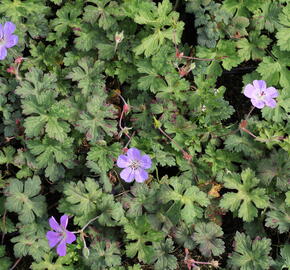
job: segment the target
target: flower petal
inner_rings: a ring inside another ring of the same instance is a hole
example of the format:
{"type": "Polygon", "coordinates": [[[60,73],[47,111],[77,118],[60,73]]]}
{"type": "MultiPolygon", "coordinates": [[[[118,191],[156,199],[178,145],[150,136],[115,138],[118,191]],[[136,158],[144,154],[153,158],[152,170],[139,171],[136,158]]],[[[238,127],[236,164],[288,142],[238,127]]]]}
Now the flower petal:
{"type": "Polygon", "coordinates": [[[9,36],[10,35],[14,32],[16,28],[15,24],[14,24],[11,22],[7,22],[4,24],[3,31],[5,36],[9,36]]]}
{"type": "Polygon", "coordinates": [[[244,91],[244,95],[249,98],[252,98],[256,92],[256,91],[255,87],[251,84],[247,84],[244,91]]]}
{"type": "Polygon", "coordinates": [[[2,24],[0,24],[0,38],[1,40],[4,36],[2,24]]]}
{"type": "Polygon", "coordinates": [[[139,160],[141,159],[141,155],[140,150],[139,150],[136,148],[130,148],[129,150],[128,148],[127,154],[130,160],[139,160]]]}
{"type": "Polygon", "coordinates": [[[59,256],[65,256],[66,254],[66,244],[65,240],[62,240],[58,246],[57,247],[57,252],[59,256]]]}
{"type": "Polygon", "coordinates": [[[0,46],[0,60],[4,60],[6,58],[7,54],[7,50],[4,46],[0,46]]]}
{"type": "Polygon", "coordinates": [[[56,246],[62,239],[59,233],[51,231],[49,231],[46,233],[46,237],[49,243],[49,246],[52,248],[56,246]]]}
{"type": "Polygon", "coordinates": [[[128,168],[123,169],[120,174],[120,177],[126,182],[131,182],[133,181],[135,176],[134,171],[131,167],[126,167],[128,168]]]}
{"type": "Polygon", "coordinates": [[[136,182],[139,182],[140,183],[145,181],[149,177],[147,172],[143,169],[141,168],[139,168],[135,170],[135,176],[136,182]]]}
{"type": "Polygon", "coordinates": [[[117,160],[117,166],[120,168],[125,168],[129,166],[130,164],[129,158],[125,155],[120,155],[117,160]]]}
{"type": "Polygon", "coordinates": [[[62,230],[60,226],[57,222],[54,217],[51,217],[49,220],[49,224],[51,228],[57,232],[62,232],[62,230]]]}
{"type": "Polygon", "coordinates": [[[152,164],[151,159],[149,156],[150,155],[143,155],[141,158],[140,166],[145,169],[147,169],[151,168],[152,164]]]}
{"type": "Polygon", "coordinates": [[[68,222],[68,216],[67,215],[63,215],[60,220],[60,225],[61,223],[62,228],[66,229],[68,222]]]}
{"type": "Polygon", "coordinates": [[[66,237],[67,235],[66,239],[66,243],[69,243],[70,244],[76,240],[76,237],[74,233],[67,231],[66,232],[66,237]]]}
{"type": "Polygon", "coordinates": [[[264,107],[265,105],[264,101],[259,100],[255,99],[251,99],[251,102],[254,107],[255,105],[255,107],[260,109],[264,107]]]}
{"type": "Polygon", "coordinates": [[[266,82],[263,80],[255,80],[254,79],[253,84],[256,89],[265,90],[266,88],[266,82]]]}
{"type": "Polygon", "coordinates": [[[278,97],[279,94],[277,90],[275,89],[277,88],[271,87],[270,87],[266,89],[266,96],[269,97],[274,98],[278,97]]]}
{"type": "Polygon", "coordinates": [[[18,43],[18,36],[14,35],[9,36],[6,40],[5,45],[6,48],[10,48],[14,46],[18,43]]]}
{"type": "Polygon", "coordinates": [[[269,98],[265,99],[265,101],[266,105],[272,108],[276,107],[276,101],[275,100],[271,98],[269,98]]]}

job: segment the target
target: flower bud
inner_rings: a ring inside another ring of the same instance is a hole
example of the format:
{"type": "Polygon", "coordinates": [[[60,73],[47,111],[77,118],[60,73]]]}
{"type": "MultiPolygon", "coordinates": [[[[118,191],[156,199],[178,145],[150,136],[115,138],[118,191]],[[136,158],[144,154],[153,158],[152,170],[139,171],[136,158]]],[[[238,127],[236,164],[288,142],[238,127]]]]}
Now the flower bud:
{"type": "Polygon", "coordinates": [[[23,62],[24,58],[22,57],[17,57],[14,62],[17,64],[21,64],[23,62]]]}
{"type": "Polygon", "coordinates": [[[90,251],[88,247],[84,246],[86,247],[83,247],[82,252],[83,255],[87,260],[90,254],[90,251]]]}
{"type": "Polygon", "coordinates": [[[117,44],[121,43],[124,38],[124,32],[123,31],[120,33],[116,32],[115,36],[115,40],[116,44],[117,44]]]}
{"type": "Polygon", "coordinates": [[[128,113],[130,110],[130,105],[126,103],[123,105],[123,109],[124,113],[128,113]]]}
{"type": "Polygon", "coordinates": [[[6,71],[11,74],[16,74],[16,71],[14,67],[12,66],[9,67],[9,69],[8,67],[6,71]]]}

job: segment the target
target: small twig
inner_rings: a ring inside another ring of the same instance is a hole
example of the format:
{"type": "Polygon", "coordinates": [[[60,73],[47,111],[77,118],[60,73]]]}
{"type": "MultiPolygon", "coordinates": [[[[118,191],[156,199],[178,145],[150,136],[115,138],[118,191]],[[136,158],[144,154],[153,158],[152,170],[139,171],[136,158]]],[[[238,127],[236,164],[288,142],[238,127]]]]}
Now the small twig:
{"type": "Polygon", "coordinates": [[[97,216],[87,222],[83,227],[83,228],[77,231],[76,231],[71,232],[75,234],[78,233],[83,233],[83,232],[90,224],[91,223],[96,220],[96,219],[100,217],[100,216],[101,215],[97,216]]]}
{"type": "Polygon", "coordinates": [[[180,0],[176,0],[175,3],[173,10],[176,11],[178,9],[180,0]]]}
{"type": "Polygon", "coordinates": [[[5,234],[6,230],[6,216],[7,210],[5,209],[2,219],[3,224],[3,228],[4,228],[2,236],[1,242],[2,246],[4,242],[4,238],[6,233],[5,234]]]}
{"type": "Polygon", "coordinates": [[[182,153],[184,158],[189,161],[191,161],[192,157],[189,153],[184,150],[176,141],[169,136],[166,132],[161,129],[161,127],[158,127],[158,130],[172,142],[173,142],[182,153]]]}
{"type": "Polygon", "coordinates": [[[246,120],[249,118],[252,112],[255,108],[253,105],[250,110],[245,119],[246,120]]]}
{"type": "Polygon", "coordinates": [[[21,258],[18,258],[16,262],[14,264],[9,270],[11,270],[15,269],[15,268],[22,259],[24,257],[19,257],[21,258]]]}

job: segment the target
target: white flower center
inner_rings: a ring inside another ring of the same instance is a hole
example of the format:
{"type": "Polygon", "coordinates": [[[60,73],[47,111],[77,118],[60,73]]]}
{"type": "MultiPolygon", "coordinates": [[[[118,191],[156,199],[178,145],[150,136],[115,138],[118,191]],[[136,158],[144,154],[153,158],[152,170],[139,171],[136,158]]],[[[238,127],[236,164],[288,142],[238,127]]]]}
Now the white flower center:
{"type": "Polygon", "coordinates": [[[262,90],[263,91],[259,91],[256,96],[257,99],[260,100],[264,100],[266,96],[265,92],[262,90]]]}
{"type": "Polygon", "coordinates": [[[140,166],[140,161],[136,160],[132,160],[130,166],[133,170],[135,170],[139,168],[140,166]]]}

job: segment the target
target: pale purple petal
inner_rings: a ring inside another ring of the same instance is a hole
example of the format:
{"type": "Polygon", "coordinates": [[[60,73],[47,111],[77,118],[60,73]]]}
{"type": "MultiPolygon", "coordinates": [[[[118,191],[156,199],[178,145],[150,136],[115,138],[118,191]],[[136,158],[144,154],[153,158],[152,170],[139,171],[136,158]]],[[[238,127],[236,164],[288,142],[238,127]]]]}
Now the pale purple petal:
{"type": "Polygon", "coordinates": [[[123,169],[120,174],[120,177],[126,182],[131,182],[133,181],[135,176],[134,171],[131,167],[126,167],[128,168],[123,169]]]}
{"type": "Polygon", "coordinates": [[[276,105],[276,101],[275,100],[271,98],[269,98],[265,99],[265,101],[266,105],[272,108],[274,108],[276,105]]]}
{"type": "Polygon", "coordinates": [[[266,88],[266,82],[263,80],[254,80],[253,83],[254,87],[257,89],[265,90],[266,88]]]}
{"type": "Polygon", "coordinates": [[[149,156],[150,155],[144,155],[141,157],[140,164],[141,162],[140,166],[144,169],[150,169],[152,164],[151,159],[149,156]]]}
{"type": "Polygon", "coordinates": [[[63,229],[64,227],[64,230],[67,226],[68,222],[68,216],[67,215],[63,215],[60,220],[61,222],[60,223],[63,229]]]}
{"type": "Polygon", "coordinates": [[[76,240],[76,238],[75,234],[71,233],[73,232],[66,231],[66,243],[69,243],[70,244],[76,240]]]}
{"type": "Polygon", "coordinates": [[[49,243],[49,246],[52,248],[56,246],[62,239],[60,234],[56,232],[50,231],[49,231],[46,233],[46,237],[49,243]]]}
{"type": "Polygon", "coordinates": [[[7,55],[7,51],[5,47],[4,46],[0,46],[0,60],[4,60],[5,59],[7,55]]]}
{"type": "Polygon", "coordinates": [[[264,107],[264,105],[265,105],[263,101],[255,99],[251,99],[251,102],[254,107],[255,105],[255,107],[260,109],[264,107]]]}
{"type": "Polygon", "coordinates": [[[252,84],[247,84],[244,91],[244,95],[249,98],[252,98],[256,92],[256,90],[252,84]]]}
{"type": "Polygon", "coordinates": [[[136,181],[140,183],[145,181],[149,177],[147,172],[143,169],[141,168],[139,168],[135,170],[135,177],[136,181]]]}
{"type": "Polygon", "coordinates": [[[0,24],[0,38],[1,40],[4,36],[2,24],[0,24]]]}
{"type": "Polygon", "coordinates": [[[65,256],[66,254],[66,244],[65,240],[62,240],[58,246],[57,247],[57,252],[59,256],[65,256]]]}
{"type": "Polygon", "coordinates": [[[125,168],[129,166],[130,165],[130,161],[128,157],[124,155],[120,155],[117,160],[117,166],[120,168],[125,168]]]}
{"type": "Polygon", "coordinates": [[[141,159],[141,155],[140,150],[139,150],[136,148],[130,148],[129,150],[128,148],[127,154],[130,160],[139,160],[141,159]]]}
{"type": "Polygon", "coordinates": [[[4,24],[3,31],[5,36],[9,36],[10,35],[14,32],[16,28],[15,24],[14,24],[11,22],[7,22],[4,24]]]}
{"type": "Polygon", "coordinates": [[[62,232],[62,229],[55,219],[56,218],[52,217],[49,219],[49,224],[51,228],[57,232],[62,232]]]}
{"type": "Polygon", "coordinates": [[[10,48],[14,46],[18,43],[18,36],[14,35],[9,36],[6,40],[5,45],[6,48],[10,48]]]}
{"type": "Polygon", "coordinates": [[[270,87],[266,89],[266,93],[267,97],[275,98],[278,97],[279,94],[277,90],[273,87],[270,87]]]}

